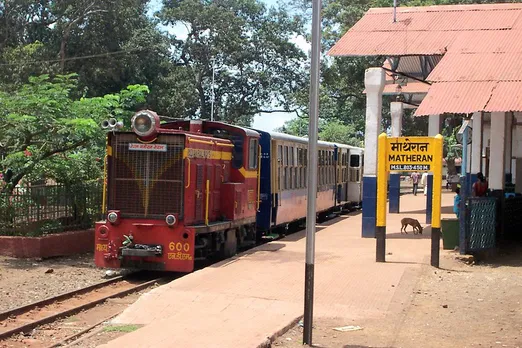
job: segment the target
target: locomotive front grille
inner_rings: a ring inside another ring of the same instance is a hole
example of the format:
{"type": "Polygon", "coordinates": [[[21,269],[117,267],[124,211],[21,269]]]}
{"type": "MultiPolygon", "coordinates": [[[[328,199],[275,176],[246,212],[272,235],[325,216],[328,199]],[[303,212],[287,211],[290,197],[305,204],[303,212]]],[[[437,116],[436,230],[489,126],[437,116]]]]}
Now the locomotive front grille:
{"type": "Polygon", "coordinates": [[[123,133],[116,133],[112,138],[111,144],[112,148],[111,164],[109,168],[109,193],[108,208],[112,210],[120,210],[122,217],[147,218],[163,218],[167,213],[183,215],[183,152],[185,139],[183,135],[159,135],[157,140],[150,144],[143,144],[138,141],[135,134],[123,133]]]}

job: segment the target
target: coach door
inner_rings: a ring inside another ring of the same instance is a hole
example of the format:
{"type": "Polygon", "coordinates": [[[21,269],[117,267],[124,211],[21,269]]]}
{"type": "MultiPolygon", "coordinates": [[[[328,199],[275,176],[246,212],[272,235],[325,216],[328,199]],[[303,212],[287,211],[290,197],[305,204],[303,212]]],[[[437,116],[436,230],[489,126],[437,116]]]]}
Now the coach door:
{"type": "Polygon", "coordinates": [[[357,203],[361,202],[362,194],[361,188],[362,172],[362,157],[360,153],[352,153],[350,150],[349,155],[349,163],[348,161],[349,169],[348,197],[349,202],[357,203]]]}
{"type": "Polygon", "coordinates": [[[271,220],[274,225],[277,221],[277,214],[278,208],[281,204],[281,194],[282,188],[285,182],[283,160],[283,145],[275,141],[272,144],[272,153],[275,154],[272,158],[273,162],[272,166],[274,170],[273,174],[274,182],[272,186],[272,191],[274,194],[272,208],[272,215],[271,220]]]}

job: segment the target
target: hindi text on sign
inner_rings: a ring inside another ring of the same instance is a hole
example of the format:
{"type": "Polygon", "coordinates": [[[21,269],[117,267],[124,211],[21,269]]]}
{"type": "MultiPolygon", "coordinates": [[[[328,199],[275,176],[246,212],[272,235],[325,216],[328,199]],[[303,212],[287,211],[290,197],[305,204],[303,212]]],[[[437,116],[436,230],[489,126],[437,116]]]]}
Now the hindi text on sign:
{"type": "Polygon", "coordinates": [[[138,151],[149,151],[162,152],[166,152],[167,150],[167,145],[165,144],[153,144],[133,143],[129,143],[129,150],[138,151]]]}
{"type": "Polygon", "coordinates": [[[426,137],[400,137],[396,138],[387,138],[386,159],[387,164],[386,167],[391,171],[430,171],[435,162],[434,155],[434,143],[432,138],[426,137]]]}

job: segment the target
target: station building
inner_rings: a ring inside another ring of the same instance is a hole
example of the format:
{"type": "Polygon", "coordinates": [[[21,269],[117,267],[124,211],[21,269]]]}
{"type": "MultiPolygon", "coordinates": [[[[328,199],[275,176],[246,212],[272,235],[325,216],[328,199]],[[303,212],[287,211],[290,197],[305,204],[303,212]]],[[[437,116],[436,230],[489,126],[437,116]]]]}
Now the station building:
{"type": "MultiPolygon", "coordinates": [[[[372,8],[332,47],[328,54],[335,57],[353,57],[372,56],[383,57],[383,66],[368,68],[365,75],[365,91],[367,100],[363,192],[363,214],[362,237],[375,237],[377,150],[377,139],[382,130],[381,124],[383,96],[394,96],[390,106],[392,136],[409,136],[402,133],[402,121],[405,109],[414,109],[414,117],[429,117],[428,137],[440,134],[448,117],[456,114],[464,116],[463,132],[467,132],[468,142],[464,145],[462,189],[467,208],[459,228],[466,230],[465,250],[485,249],[516,238],[522,226],[522,173],[522,39],[522,4],[451,5],[418,7],[372,8]],[[482,199],[468,198],[478,172],[483,172],[489,183],[490,194],[482,199]]],[[[399,174],[391,174],[390,179],[390,212],[400,213],[399,174]]],[[[427,215],[427,224],[432,219],[427,215]]]]}

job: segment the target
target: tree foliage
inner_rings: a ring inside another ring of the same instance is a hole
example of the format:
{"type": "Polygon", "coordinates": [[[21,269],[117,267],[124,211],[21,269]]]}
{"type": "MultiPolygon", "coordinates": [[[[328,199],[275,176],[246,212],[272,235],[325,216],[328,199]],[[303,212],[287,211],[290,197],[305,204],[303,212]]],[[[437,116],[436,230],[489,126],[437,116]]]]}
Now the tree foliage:
{"type": "Polygon", "coordinates": [[[160,77],[168,71],[169,55],[169,46],[167,38],[160,33],[154,22],[146,16],[148,0],[66,0],[62,1],[42,0],[19,0],[4,2],[0,7],[0,84],[14,88],[26,82],[28,77],[43,74],[57,74],[78,73],[79,92],[88,96],[97,96],[117,92],[130,84],[139,84],[154,85],[160,77]]]}
{"type": "MultiPolygon", "coordinates": [[[[318,127],[319,133],[319,140],[340,143],[360,147],[358,146],[363,146],[363,132],[357,130],[355,125],[345,124],[337,120],[326,120],[320,119],[318,127]]],[[[276,130],[277,131],[292,135],[299,136],[308,137],[308,128],[309,126],[307,118],[297,118],[289,121],[285,122],[284,126],[276,130]]]]}
{"type": "Polygon", "coordinates": [[[90,171],[83,160],[73,161],[88,158],[92,155],[101,156],[104,140],[104,135],[99,125],[102,120],[110,117],[129,118],[129,111],[138,104],[144,102],[148,87],[140,85],[132,85],[116,94],[108,94],[102,97],[89,97],[76,98],[72,97],[77,88],[77,75],[58,75],[52,79],[46,75],[30,78],[29,82],[10,92],[0,91],[0,140],[2,156],[1,167],[10,169],[13,174],[7,189],[13,188],[25,175],[45,174],[60,181],[91,176],[97,172],[90,171]],[[85,173],[80,176],[82,169],[85,173]],[[76,166],[73,171],[71,166],[76,166]]]}
{"type": "Polygon", "coordinates": [[[272,112],[273,107],[288,110],[292,108],[295,91],[302,89],[306,77],[302,68],[306,58],[305,53],[288,40],[302,32],[302,26],[299,18],[290,16],[284,9],[268,8],[259,0],[218,0],[214,1],[196,0],[164,0],[164,7],[158,16],[165,25],[186,26],[187,38],[171,37],[171,42],[175,50],[173,60],[176,67],[170,74],[183,78],[170,78],[171,86],[180,97],[181,107],[169,101],[161,101],[160,106],[176,116],[190,116],[209,119],[211,115],[212,87],[212,77],[214,68],[214,115],[217,120],[238,124],[249,125],[254,115],[264,111],[272,112]],[[189,103],[182,103],[187,99],[182,97],[188,97],[189,103]]]}

